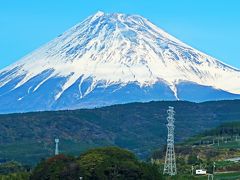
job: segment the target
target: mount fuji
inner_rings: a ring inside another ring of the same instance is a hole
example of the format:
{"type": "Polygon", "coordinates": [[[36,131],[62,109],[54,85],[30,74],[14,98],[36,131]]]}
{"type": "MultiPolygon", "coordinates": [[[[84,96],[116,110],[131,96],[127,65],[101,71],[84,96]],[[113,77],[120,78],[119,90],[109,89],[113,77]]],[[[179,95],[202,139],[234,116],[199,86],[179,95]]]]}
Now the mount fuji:
{"type": "Polygon", "coordinates": [[[187,100],[197,102],[211,100],[234,99],[240,98],[240,70],[225,64],[189,46],[170,35],[156,26],[146,19],[137,15],[113,14],[108,14],[101,12],[97,13],[78,24],[45,45],[24,57],[22,59],[0,71],[0,113],[25,112],[33,111],[89,108],[133,102],[143,102],[155,100],[187,100]]]}

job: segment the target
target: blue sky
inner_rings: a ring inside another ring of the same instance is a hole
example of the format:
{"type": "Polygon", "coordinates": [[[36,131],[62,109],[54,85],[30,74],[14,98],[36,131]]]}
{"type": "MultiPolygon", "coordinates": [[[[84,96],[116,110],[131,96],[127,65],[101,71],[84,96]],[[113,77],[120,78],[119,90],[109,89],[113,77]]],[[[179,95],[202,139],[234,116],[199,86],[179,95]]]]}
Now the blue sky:
{"type": "Polygon", "coordinates": [[[5,1],[1,0],[0,11],[0,69],[18,60],[25,55],[35,49],[54,38],[72,26],[100,10],[106,12],[118,12],[132,14],[139,14],[145,17],[164,30],[186,43],[197,49],[217,58],[222,61],[235,67],[240,68],[240,9],[240,0],[85,0],[20,0],[9,0],[5,1]]]}

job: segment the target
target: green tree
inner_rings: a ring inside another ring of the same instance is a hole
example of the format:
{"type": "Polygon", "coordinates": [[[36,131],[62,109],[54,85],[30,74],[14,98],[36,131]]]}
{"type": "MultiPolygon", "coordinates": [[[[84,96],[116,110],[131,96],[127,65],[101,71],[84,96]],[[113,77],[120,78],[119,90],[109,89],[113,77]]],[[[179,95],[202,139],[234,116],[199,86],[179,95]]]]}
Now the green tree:
{"type": "Polygon", "coordinates": [[[77,163],[76,162],[75,158],[63,155],[58,155],[41,162],[41,163],[37,165],[32,174],[30,177],[30,179],[35,180],[47,180],[45,179],[54,180],[66,180],[79,179],[80,175],[81,177],[81,172],[79,167],[77,163]]]}
{"type": "Polygon", "coordinates": [[[193,154],[191,154],[190,156],[189,154],[188,160],[188,164],[193,165],[198,163],[198,159],[197,155],[193,154]]]}
{"type": "Polygon", "coordinates": [[[29,178],[30,174],[26,172],[20,172],[16,173],[13,173],[5,175],[0,175],[0,179],[3,180],[29,180],[29,178]]]}
{"type": "Polygon", "coordinates": [[[78,162],[81,168],[84,172],[84,178],[89,179],[145,179],[160,179],[161,176],[156,167],[152,165],[143,162],[139,162],[133,153],[129,152],[129,151],[114,147],[109,147],[107,148],[99,148],[91,150],[84,154],[79,157],[78,162]]]}
{"type": "Polygon", "coordinates": [[[63,155],[59,155],[43,161],[34,169],[30,179],[35,180],[66,180],[79,179],[79,177],[83,177],[83,179],[96,180],[130,180],[134,179],[145,180],[158,180],[162,179],[157,167],[153,165],[140,161],[136,158],[134,154],[129,151],[115,147],[107,147],[105,148],[98,148],[90,150],[76,158],[71,157],[63,155]]]}

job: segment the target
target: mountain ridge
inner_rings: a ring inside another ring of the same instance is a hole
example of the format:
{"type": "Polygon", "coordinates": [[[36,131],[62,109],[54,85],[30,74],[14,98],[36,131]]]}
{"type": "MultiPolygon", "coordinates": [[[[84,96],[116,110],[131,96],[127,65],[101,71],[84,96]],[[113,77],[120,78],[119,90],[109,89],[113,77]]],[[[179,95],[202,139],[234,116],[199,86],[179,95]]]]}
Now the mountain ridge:
{"type": "Polygon", "coordinates": [[[240,71],[217,60],[187,45],[159,28],[146,19],[138,15],[128,15],[116,13],[112,14],[98,12],[94,15],[89,17],[85,20],[59,36],[45,45],[34,51],[16,63],[0,71],[0,101],[4,101],[0,106],[3,106],[2,112],[9,112],[13,111],[20,112],[38,110],[45,110],[68,109],[90,107],[96,107],[114,104],[125,103],[137,101],[143,102],[155,100],[183,100],[202,101],[224,99],[231,99],[240,98],[240,71]],[[185,93],[189,84],[197,91],[200,88],[205,89],[201,99],[194,95],[185,93]],[[41,99],[46,99],[47,102],[41,102],[41,107],[37,105],[41,99]],[[7,106],[9,99],[12,104],[7,106]],[[29,103],[33,103],[32,107],[28,106],[29,103]],[[210,94],[215,94],[213,99],[210,94]],[[18,104],[16,108],[14,104],[18,104]]]}

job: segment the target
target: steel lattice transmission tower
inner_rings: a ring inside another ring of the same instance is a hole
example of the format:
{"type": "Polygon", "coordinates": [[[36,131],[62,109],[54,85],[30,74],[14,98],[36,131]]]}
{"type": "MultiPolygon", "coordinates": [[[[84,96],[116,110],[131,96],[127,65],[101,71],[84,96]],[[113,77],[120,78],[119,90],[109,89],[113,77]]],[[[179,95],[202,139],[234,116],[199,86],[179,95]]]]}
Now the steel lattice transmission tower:
{"type": "Polygon", "coordinates": [[[176,163],[174,147],[174,123],[175,119],[174,116],[175,114],[174,107],[169,106],[169,109],[167,111],[168,115],[167,119],[168,123],[167,126],[168,130],[167,145],[165,160],[164,169],[163,174],[167,174],[171,176],[175,175],[177,174],[176,163]]]}

